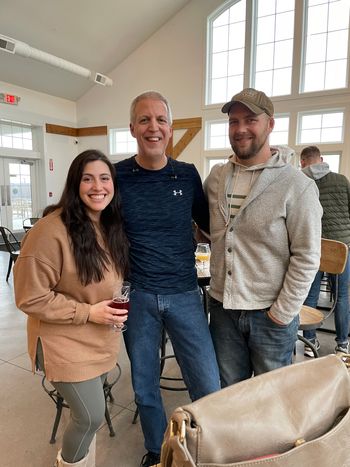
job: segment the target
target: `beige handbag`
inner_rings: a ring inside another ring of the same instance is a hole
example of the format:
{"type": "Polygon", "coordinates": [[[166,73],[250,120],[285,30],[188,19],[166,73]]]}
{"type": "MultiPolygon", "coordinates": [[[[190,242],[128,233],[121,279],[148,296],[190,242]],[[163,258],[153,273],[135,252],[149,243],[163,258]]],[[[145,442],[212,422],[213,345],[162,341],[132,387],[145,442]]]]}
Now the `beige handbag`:
{"type": "Polygon", "coordinates": [[[294,467],[350,467],[350,376],[344,363],[334,355],[329,356],[284,367],[228,387],[181,408],[176,409],[172,415],[164,439],[161,456],[161,467],[228,467],[233,466],[294,467]]]}

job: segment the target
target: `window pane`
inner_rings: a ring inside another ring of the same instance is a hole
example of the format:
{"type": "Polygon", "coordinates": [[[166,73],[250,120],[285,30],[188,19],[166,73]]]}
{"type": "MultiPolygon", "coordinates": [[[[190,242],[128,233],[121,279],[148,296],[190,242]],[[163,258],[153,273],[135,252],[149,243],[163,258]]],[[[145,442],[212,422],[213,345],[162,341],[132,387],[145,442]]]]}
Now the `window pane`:
{"type": "Polygon", "coordinates": [[[240,48],[244,49],[245,43],[245,22],[244,21],[236,23],[235,23],[229,26],[229,49],[238,49],[240,48]]]}
{"type": "Polygon", "coordinates": [[[304,130],[301,132],[301,136],[300,141],[301,144],[306,143],[320,142],[320,137],[321,131],[318,129],[314,130],[304,130]]]}
{"type": "Polygon", "coordinates": [[[324,128],[337,127],[335,126],[342,127],[343,125],[343,120],[344,116],[343,112],[333,112],[331,113],[323,114],[322,119],[322,125],[324,128]]]}
{"type": "Polygon", "coordinates": [[[342,138],[342,128],[325,128],[327,129],[322,129],[321,136],[321,142],[325,143],[328,142],[341,142],[342,138]]]}
{"type": "Polygon", "coordinates": [[[23,149],[23,143],[21,138],[17,138],[15,137],[12,139],[13,143],[13,148],[22,149],[23,149]]]}
{"type": "Polygon", "coordinates": [[[329,5],[318,5],[314,7],[309,7],[308,12],[308,35],[311,35],[327,31],[328,6],[329,5]]]}
{"type": "Polygon", "coordinates": [[[302,117],[302,128],[305,129],[320,128],[321,126],[322,119],[322,115],[306,115],[302,117]]]}
{"type": "Polygon", "coordinates": [[[219,149],[223,149],[230,148],[230,145],[228,135],[228,123],[229,122],[225,121],[221,123],[215,122],[207,122],[206,129],[207,136],[206,139],[207,143],[206,144],[206,150],[219,149]]]}
{"type": "Polygon", "coordinates": [[[329,165],[331,171],[334,172],[338,173],[339,172],[340,164],[340,155],[338,154],[328,154],[326,155],[322,154],[323,160],[325,162],[329,165]]]}
{"type": "Polygon", "coordinates": [[[256,71],[260,71],[269,70],[273,69],[274,49],[274,48],[273,44],[266,44],[262,45],[258,45],[256,49],[256,71]]]}
{"type": "Polygon", "coordinates": [[[257,44],[261,44],[265,43],[272,42],[274,41],[275,21],[275,16],[269,16],[265,17],[259,18],[258,22],[257,31],[257,44]]]}
{"type": "Polygon", "coordinates": [[[275,13],[275,0],[264,0],[258,2],[258,15],[259,17],[262,16],[270,15],[275,13]]]}
{"type": "MultiPolygon", "coordinates": [[[[244,50],[242,49],[237,49],[239,50],[234,50],[229,52],[228,61],[229,59],[228,70],[228,74],[229,76],[236,75],[243,75],[243,67],[240,67],[236,65],[240,63],[242,63],[243,65],[244,59],[244,50]]],[[[232,88],[235,89],[237,88],[232,88]]]]}
{"type": "Polygon", "coordinates": [[[212,97],[211,102],[213,103],[220,102],[224,102],[228,99],[227,96],[227,79],[225,78],[222,78],[218,79],[213,79],[212,82],[212,91],[211,93],[212,97]]]}
{"type": "Polygon", "coordinates": [[[213,55],[213,63],[212,61],[213,70],[212,77],[214,78],[218,78],[222,77],[227,76],[227,70],[228,62],[227,64],[228,57],[227,52],[222,52],[224,53],[218,53],[213,55]]]}
{"type": "Polygon", "coordinates": [[[306,63],[314,63],[324,61],[326,57],[327,39],[327,34],[316,34],[318,35],[310,36],[308,39],[306,50],[306,63]]]}
{"type": "Polygon", "coordinates": [[[277,14],[275,39],[276,41],[281,40],[293,38],[294,34],[294,11],[291,12],[283,13],[278,15],[277,14]]]}
{"type": "Polygon", "coordinates": [[[329,14],[328,29],[329,31],[333,31],[341,29],[348,29],[348,19],[347,15],[344,15],[344,11],[348,8],[349,3],[348,0],[343,1],[337,1],[332,4],[329,10],[329,14]]]}
{"type": "Polygon", "coordinates": [[[230,22],[239,21],[245,21],[246,11],[246,4],[245,0],[241,1],[237,1],[229,10],[230,18],[230,22]]]}
{"type": "Polygon", "coordinates": [[[215,28],[213,30],[213,53],[220,52],[228,49],[228,26],[221,26],[223,27],[215,28]]]}
{"type": "Polygon", "coordinates": [[[275,124],[273,132],[283,132],[288,131],[289,127],[289,117],[275,117],[275,124]]]}
{"type": "Polygon", "coordinates": [[[294,10],[294,0],[277,0],[276,3],[276,12],[279,13],[281,12],[294,10]]]}
{"type": "Polygon", "coordinates": [[[288,143],[289,118],[288,116],[284,117],[275,117],[275,124],[273,132],[270,134],[270,138],[269,140],[271,145],[287,145],[288,143]]]}
{"type": "Polygon", "coordinates": [[[325,63],[319,63],[315,64],[311,64],[305,66],[305,73],[304,92],[322,90],[324,89],[325,73],[325,63]]]}
{"type": "Polygon", "coordinates": [[[272,85],[273,75],[272,71],[269,71],[265,72],[257,72],[255,76],[255,88],[263,91],[268,95],[272,95],[272,85]]]}
{"type": "Polygon", "coordinates": [[[241,75],[233,76],[228,78],[227,83],[228,81],[228,89],[230,94],[227,94],[227,97],[224,99],[226,100],[230,99],[236,92],[242,90],[243,88],[244,79],[243,74],[241,75]]]}
{"type": "Polygon", "coordinates": [[[334,89],[346,87],[346,74],[347,60],[335,60],[337,61],[330,62],[326,64],[325,89],[334,89]]]}
{"type": "Polygon", "coordinates": [[[277,70],[274,71],[273,80],[273,89],[271,95],[287,95],[290,93],[291,85],[291,79],[292,69],[291,67],[289,68],[285,68],[277,70]]]}
{"type": "Polygon", "coordinates": [[[220,26],[227,24],[228,24],[229,20],[229,10],[225,10],[222,14],[217,17],[213,22],[213,26],[214,28],[220,26]]]}
{"type": "Polygon", "coordinates": [[[275,45],[275,57],[274,64],[275,68],[291,67],[292,65],[293,44],[293,40],[284,40],[286,41],[276,42],[275,45]]]}
{"type": "Polygon", "coordinates": [[[347,29],[342,31],[333,32],[328,34],[327,49],[327,60],[342,59],[347,58],[347,45],[348,33],[347,29]]]}

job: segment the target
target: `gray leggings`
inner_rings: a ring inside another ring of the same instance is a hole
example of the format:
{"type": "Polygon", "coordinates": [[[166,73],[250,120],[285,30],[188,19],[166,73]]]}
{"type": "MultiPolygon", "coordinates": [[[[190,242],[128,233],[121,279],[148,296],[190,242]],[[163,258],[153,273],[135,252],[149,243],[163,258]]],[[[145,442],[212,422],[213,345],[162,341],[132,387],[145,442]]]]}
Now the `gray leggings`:
{"type": "MultiPolygon", "coordinates": [[[[62,458],[69,463],[74,463],[79,461],[87,455],[93,437],[103,421],[105,412],[105,401],[103,385],[108,373],[102,375],[92,379],[76,383],[50,382],[64,398],[70,408],[71,414],[70,421],[63,435],[62,454],[62,458]]],[[[39,340],[37,351],[37,363],[39,368],[43,371],[44,363],[42,347],[39,340]]]]}

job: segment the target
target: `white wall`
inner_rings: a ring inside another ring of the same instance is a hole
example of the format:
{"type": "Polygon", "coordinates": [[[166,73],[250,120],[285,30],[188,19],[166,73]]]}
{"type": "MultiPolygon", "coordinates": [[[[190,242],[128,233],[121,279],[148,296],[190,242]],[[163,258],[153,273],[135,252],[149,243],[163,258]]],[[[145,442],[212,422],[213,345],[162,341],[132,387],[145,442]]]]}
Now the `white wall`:
{"type": "MultiPolygon", "coordinates": [[[[77,102],[77,117],[78,127],[101,125],[108,125],[108,127],[129,127],[129,109],[132,99],[137,95],[146,90],[153,89],[161,92],[168,98],[172,107],[174,118],[189,118],[201,116],[204,103],[204,92],[203,88],[205,63],[206,29],[206,17],[221,4],[223,0],[193,0],[133,53],[119,66],[109,74],[114,82],[113,87],[109,88],[94,87],[77,102]]],[[[198,169],[202,172],[203,133],[200,132],[180,156],[181,160],[189,161],[195,163],[198,169]]]]}

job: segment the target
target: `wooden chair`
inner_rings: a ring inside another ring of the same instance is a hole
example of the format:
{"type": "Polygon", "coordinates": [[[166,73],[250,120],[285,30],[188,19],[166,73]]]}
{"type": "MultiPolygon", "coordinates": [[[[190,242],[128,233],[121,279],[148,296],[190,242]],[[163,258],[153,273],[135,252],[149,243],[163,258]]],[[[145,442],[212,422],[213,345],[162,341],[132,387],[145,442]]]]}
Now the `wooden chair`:
{"type": "Polygon", "coordinates": [[[15,236],[8,228],[0,226],[0,231],[7,251],[10,255],[8,269],[6,279],[7,283],[9,278],[12,267],[12,265],[17,259],[19,255],[20,251],[20,243],[15,236]]]}
{"type": "MultiPolygon", "coordinates": [[[[318,309],[303,305],[300,314],[300,319],[299,330],[315,330],[322,326],[323,323],[333,312],[337,303],[338,297],[338,275],[344,271],[346,265],[348,254],[348,246],[342,242],[321,238],[321,254],[319,270],[326,273],[331,274],[335,276],[334,289],[331,294],[332,304],[329,310],[325,313],[318,309]]],[[[316,347],[307,339],[303,336],[298,334],[298,339],[311,348],[316,358],[319,357],[316,347]]]]}

